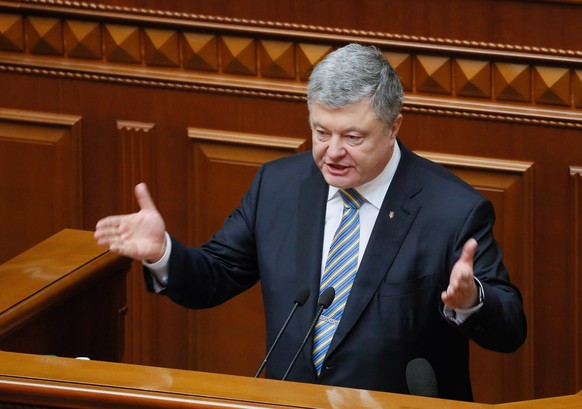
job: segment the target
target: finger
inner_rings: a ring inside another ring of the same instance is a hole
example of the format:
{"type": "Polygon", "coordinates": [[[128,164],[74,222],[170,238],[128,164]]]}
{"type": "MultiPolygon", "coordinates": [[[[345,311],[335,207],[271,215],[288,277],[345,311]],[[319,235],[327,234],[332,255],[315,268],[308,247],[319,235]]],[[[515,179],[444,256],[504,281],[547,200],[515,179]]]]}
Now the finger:
{"type": "Polygon", "coordinates": [[[115,240],[109,246],[109,250],[115,253],[117,253],[121,255],[126,255],[125,252],[125,247],[121,241],[115,240]]]}
{"type": "Polygon", "coordinates": [[[472,265],[473,264],[473,260],[478,244],[476,240],[474,238],[470,238],[465,244],[463,247],[462,253],[459,260],[472,265]]]}
{"type": "Polygon", "coordinates": [[[446,305],[447,303],[448,296],[446,291],[442,291],[441,296],[442,301],[443,301],[446,305]]]}
{"type": "Polygon", "coordinates": [[[459,294],[462,292],[462,288],[457,287],[459,286],[449,285],[445,291],[444,292],[446,295],[447,299],[452,300],[453,300],[460,295],[459,294]]]}
{"type": "Polygon", "coordinates": [[[114,233],[103,233],[99,235],[95,234],[95,238],[98,245],[103,246],[109,246],[117,240],[118,240],[118,236],[114,233]]]}
{"type": "Polygon", "coordinates": [[[443,302],[447,307],[451,308],[454,306],[452,305],[453,297],[450,290],[448,288],[447,291],[442,291],[441,296],[441,298],[443,302]]]}
{"type": "Polygon", "coordinates": [[[470,270],[468,269],[460,269],[456,271],[456,274],[452,275],[450,279],[450,285],[454,287],[455,289],[460,288],[466,287],[467,283],[469,283],[472,279],[472,274],[470,270]]]}
{"type": "Polygon", "coordinates": [[[117,225],[118,224],[117,220],[117,216],[108,216],[98,221],[96,225],[96,230],[100,230],[106,228],[117,225]]]}
{"type": "Polygon", "coordinates": [[[95,228],[96,233],[101,234],[106,234],[117,230],[122,222],[123,218],[119,216],[110,216],[101,220],[96,224],[96,230],[95,228]]]}
{"type": "Polygon", "coordinates": [[[108,225],[99,227],[96,231],[97,232],[101,235],[108,235],[117,234],[119,230],[119,225],[115,224],[112,224],[108,225]]]}
{"type": "Polygon", "coordinates": [[[120,237],[121,233],[120,225],[117,223],[122,223],[122,218],[117,218],[107,221],[100,221],[97,225],[97,227],[94,233],[94,237],[98,245],[104,246],[108,246],[114,241],[120,237]]]}
{"type": "Polygon", "coordinates": [[[446,291],[443,291],[441,297],[446,306],[457,308],[468,308],[475,305],[478,294],[478,290],[475,281],[471,275],[470,279],[459,281],[456,283],[452,283],[448,286],[446,291]]]}
{"type": "Polygon", "coordinates": [[[146,184],[144,183],[139,183],[135,188],[135,195],[140,209],[145,210],[157,210],[146,184]]]}
{"type": "Polygon", "coordinates": [[[449,285],[452,290],[456,290],[465,286],[472,278],[472,273],[469,267],[465,266],[460,263],[459,262],[453,270],[449,279],[449,285]]]}
{"type": "Polygon", "coordinates": [[[116,234],[114,230],[112,228],[104,227],[99,227],[94,233],[94,238],[97,242],[100,245],[109,244],[105,242],[108,241],[112,236],[116,234]]]}

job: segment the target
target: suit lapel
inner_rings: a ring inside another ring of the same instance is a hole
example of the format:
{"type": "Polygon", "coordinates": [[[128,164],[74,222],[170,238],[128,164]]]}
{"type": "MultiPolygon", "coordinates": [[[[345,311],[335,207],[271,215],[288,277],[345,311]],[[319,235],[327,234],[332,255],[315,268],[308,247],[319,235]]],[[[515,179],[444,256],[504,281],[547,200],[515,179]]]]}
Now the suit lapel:
{"type": "Polygon", "coordinates": [[[320,280],[321,261],[326,207],[328,191],[328,186],[319,170],[314,165],[314,174],[302,183],[298,200],[297,241],[296,261],[298,280],[299,285],[308,285],[310,292],[310,296],[306,304],[297,311],[299,326],[302,334],[306,334],[313,319],[317,303],[320,280]]]}
{"type": "Polygon", "coordinates": [[[402,155],[399,165],[392,182],[383,202],[351,291],[346,308],[328,351],[327,356],[331,355],[353,327],[376,292],[379,286],[389,270],[420,209],[420,205],[412,200],[413,196],[421,190],[416,173],[410,166],[410,154],[402,146],[402,155]]]}

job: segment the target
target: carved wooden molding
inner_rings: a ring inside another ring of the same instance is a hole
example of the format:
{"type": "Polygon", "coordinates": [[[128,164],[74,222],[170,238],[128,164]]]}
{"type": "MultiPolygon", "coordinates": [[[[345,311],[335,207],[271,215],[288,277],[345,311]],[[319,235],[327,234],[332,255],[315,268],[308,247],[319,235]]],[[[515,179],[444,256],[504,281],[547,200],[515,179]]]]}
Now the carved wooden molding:
{"type": "Polygon", "coordinates": [[[534,0],[537,1],[541,2],[560,3],[569,4],[582,5],[582,0],[534,0]]]}
{"type": "MultiPolygon", "coordinates": [[[[85,64],[77,65],[68,63],[57,68],[44,68],[40,59],[35,59],[36,63],[28,59],[24,66],[21,60],[13,55],[4,55],[0,50],[0,73],[4,72],[9,73],[101,82],[130,86],[151,87],[190,92],[221,94],[236,96],[305,102],[305,85],[265,83],[240,79],[234,80],[227,78],[217,79],[216,77],[200,75],[179,75],[158,70],[138,70],[106,65],[100,66],[96,64],[89,66],[85,64]]],[[[54,59],[50,60],[45,60],[46,64],[55,64],[54,59]]]]}
{"type": "MultiPolygon", "coordinates": [[[[133,16],[147,16],[149,21],[160,23],[167,23],[169,19],[185,20],[191,24],[224,24],[228,26],[241,26],[240,30],[248,31],[247,27],[269,29],[277,29],[316,33],[320,35],[332,35],[366,37],[449,46],[472,47],[490,49],[498,51],[511,51],[568,56],[582,56],[582,50],[565,50],[551,48],[475,41],[410,35],[394,33],[376,32],[365,30],[348,29],[339,27],[331,27],[273,21],[269,21],[220,16],[213,16],[191,13],[160,10],[114,5],[105,5],[93,2],[83,2],[64,0],[23,0],[17,2],[20,9],[34,11],[39,10],[46,11],[47,7],[55,7],[56,12],[73,12],[92,16],[105,14],[112,15],[119,19],[131,20],[133,16]]],[[[581,5],[582,0],[537,0],[537,1],[577,3],[581,5]]]]}
{"type": "Polygon", "coordinates": [[[4,120],[16,123],[29,123],[43,125],[53,125],[61,127],[77,127],[81,118],[77,116],[37,111],[27,111],[15,109],[4,108],[0,108],[0,117],[4,120]]]}
{"type": "Polygon", "coordinates": [[[303,152],[306,148],[306,139],[275,136],[251,134],[247,133],[233,132],[201,128],[188,128],[188,129],[188,137],[195,141],[201,142],[204,141],[209,142],[224,143],[232,145],[244,145],[287,150],[291,153],[303,152]]]}
{"type": "Polygon", "coordinates": [[[533,165],[532,162],[478,157],[423,151],[415,151],[416,154],[447,167],[465,168],[478,170],[501,171],[512,173],[522,174],[529,170],[533,165]]]}
{"type": "Polygon", "coordinates": [[[412,95],[406,95],[403,108],[404,112],[419,114],[441,116],[475,120],[505,122],[518,124],[577,129],[582,129],[582,110],[564,110],[553,108],[536,108],[529,106],[511,106],[487,102],[464,101],[456,99],[434,98],[412,95]]]}
{"type": "Polygon", "coordinates": [[[316,63],[337,46],[354,41],[378,46],[398,71],[406,91],[405,111],[557,127],[582,128],[582,50],[560,50],[502,44],[479,43],[450,39],[439,39],[273,22],[252,21],[241,19],[57,0],[30,0],[22,2],[4,2],[0,7],[0,72],[107,82],[130,85],[304,102],[305,82],[316,63]],[[550,116],[539,114],[538,110],[547,110],[550,116]]]}

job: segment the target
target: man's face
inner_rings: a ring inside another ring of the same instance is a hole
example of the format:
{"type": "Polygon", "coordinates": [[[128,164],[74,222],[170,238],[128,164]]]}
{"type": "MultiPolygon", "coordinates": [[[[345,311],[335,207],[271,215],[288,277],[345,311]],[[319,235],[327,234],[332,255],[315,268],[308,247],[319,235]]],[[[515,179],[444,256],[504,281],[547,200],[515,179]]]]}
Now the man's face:
{"type": "Polygon", "coordinates": [[[402,120],[402,115],[398,115],[388,131],[384,122],[377,117],[369,100],[363,100],[354,104],[335,109],[331,109],[313,102],[310,113],[310,125],[312,130],[313,146],[313,157],[328,184],[340,188],[358,187],[372,180],[380,174],[387,164],[392,155],[395,139],[402,120]]]}

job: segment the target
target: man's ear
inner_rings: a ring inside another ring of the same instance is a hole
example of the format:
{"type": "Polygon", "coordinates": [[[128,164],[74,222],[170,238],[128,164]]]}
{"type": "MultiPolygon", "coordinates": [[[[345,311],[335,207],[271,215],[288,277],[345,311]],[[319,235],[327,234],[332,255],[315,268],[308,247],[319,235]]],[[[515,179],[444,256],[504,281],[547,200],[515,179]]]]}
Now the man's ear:
{"type": "Polygon", "coordinates": [[[403,118],[402,114],[397,114],[399,115],[395,118],[390,127],[390,138],[395,139],[398,135],[399,130],[403,120],[403,118]]]}

